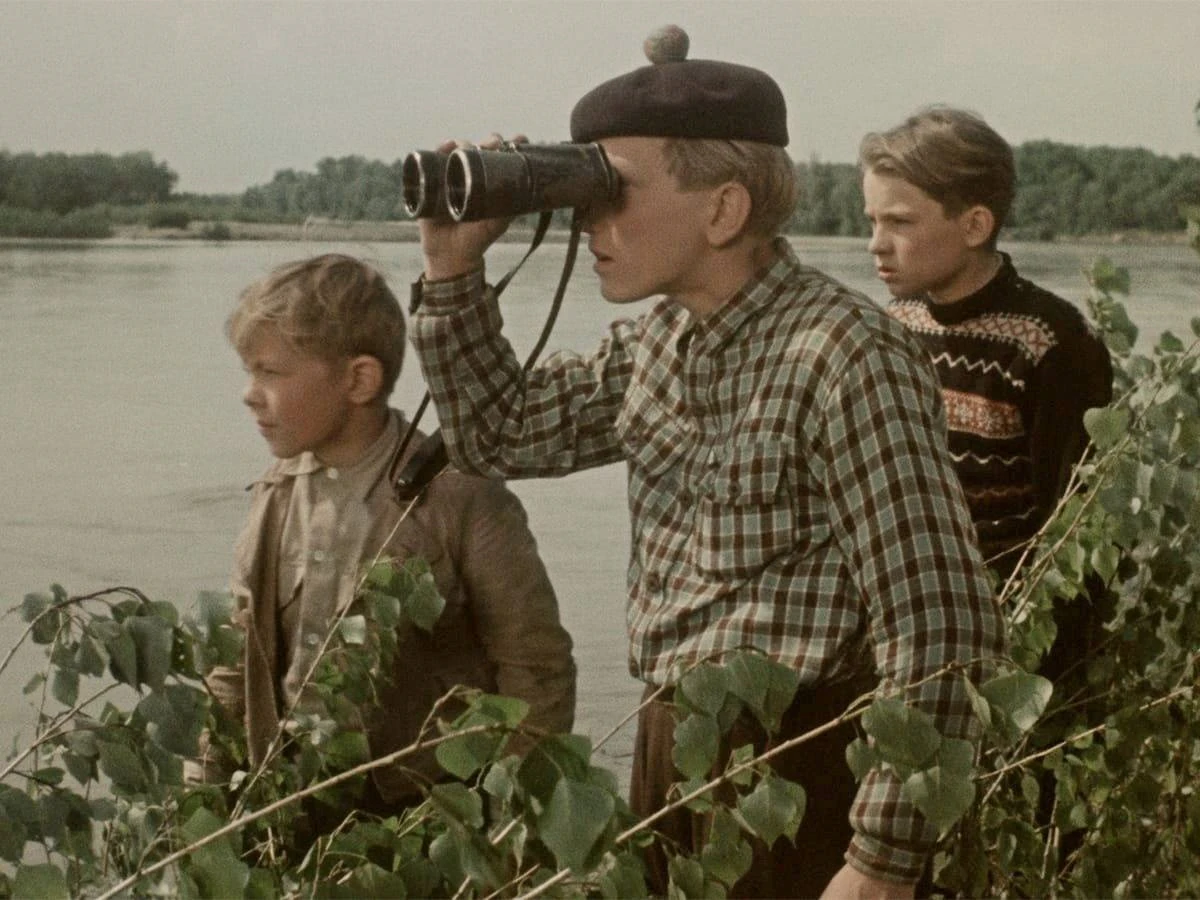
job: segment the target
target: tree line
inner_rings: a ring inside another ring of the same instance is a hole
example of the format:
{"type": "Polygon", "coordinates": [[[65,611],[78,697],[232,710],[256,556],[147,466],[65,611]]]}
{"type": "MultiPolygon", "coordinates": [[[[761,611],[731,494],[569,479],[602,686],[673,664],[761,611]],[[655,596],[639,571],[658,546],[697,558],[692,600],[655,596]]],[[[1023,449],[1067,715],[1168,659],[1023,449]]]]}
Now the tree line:
{"type": "MultiPolygon", "coordinates": [[[[178,175],[146,151],[122,154],[0,153],[0,221],[28,221],[30,216],[76,216],[99,207],[114,222],[130,222],[130,209],[148,210],[142,220],[151,225],[186,224],[189,218],[212,220],[299,222],[313,216],[344,220],[403,220],[401,160],[386,162],[355,155],[319,160],[314,171],[279,170],[268,183],[251,187],[239,195],[175,194],[178,175]],[[164,207],[173,208],[174,216],[164,214],[164,207]]],[[[1183,206],[1200,204],[1200,158],[1188,154],[1174,159],[1140,148],[1088,147],[1036,140],[1015,147],[1019,191],[1007,225],[1009,237],[1040,240],[1135,229],[1156,232],[1179,231],[1185,227],[1183,206]]],[[[787,229],[792,234],[864,236],[867,232],[859,172],[855,164],[812,160],[797,163],[803,198],[787,229]]]]}

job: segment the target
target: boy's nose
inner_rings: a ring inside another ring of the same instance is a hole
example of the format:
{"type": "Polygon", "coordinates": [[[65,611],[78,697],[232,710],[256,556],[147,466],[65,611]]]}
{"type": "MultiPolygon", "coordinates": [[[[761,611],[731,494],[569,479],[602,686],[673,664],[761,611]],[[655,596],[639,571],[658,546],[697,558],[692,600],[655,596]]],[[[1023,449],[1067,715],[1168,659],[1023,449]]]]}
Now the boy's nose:
{"type": "Polygon", "coordinates": [[[255,383],[252,380],[247,382],[242,394],[242,400],[245,405],[251,408],[253,408],[261,403],[261,395],[255,383]]]}

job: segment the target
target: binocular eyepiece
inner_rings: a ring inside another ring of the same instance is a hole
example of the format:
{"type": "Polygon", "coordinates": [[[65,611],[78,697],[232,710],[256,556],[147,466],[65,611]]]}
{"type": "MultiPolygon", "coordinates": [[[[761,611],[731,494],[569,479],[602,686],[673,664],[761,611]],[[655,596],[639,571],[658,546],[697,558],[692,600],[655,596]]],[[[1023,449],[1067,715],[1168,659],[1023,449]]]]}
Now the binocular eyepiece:
{"type": "Polygon", "coordinates": [[[414,151],[402,163],[403,201],[411,217],[447,217],[459,222],[512,216],[567,207],[585,207],[594,202],[617,199],[620,187],[619,177],[610,164],[603,148],[595,143],[526,144],[510,142],[495,150],[460,148],[446,154],[429,151],[414,151]]]}

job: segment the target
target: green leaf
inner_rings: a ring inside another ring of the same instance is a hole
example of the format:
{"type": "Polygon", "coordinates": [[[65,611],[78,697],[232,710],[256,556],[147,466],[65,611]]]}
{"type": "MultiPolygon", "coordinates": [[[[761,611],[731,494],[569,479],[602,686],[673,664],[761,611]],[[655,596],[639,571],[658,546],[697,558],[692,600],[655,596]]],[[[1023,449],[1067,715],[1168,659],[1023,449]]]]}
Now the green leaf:
{"type": "Polygon", "coordinates": [[[405,611],[413,624],[427,632],[431,632],[434,625],[444,609],[445,601],[438,591],[432,573],[427,570],[416,578],[412,593],[403,602],[405,611]]]}
{"type": "Polygon", "coordinates": [[[347,644],[353,646],[361,646],[366,643],[367,631],[367,622],[364,615],[345,616],[339,623],[339,633],[342,640],[347,644]]]}
{"type": "Polygon", "coordinates": [[[435,749],[436,760],[445,771],[457,778],[465,779],[481,769],[497,754],[498,749],[506,737],[502,734],[484,732],[457,736],[438,745],[435,749]]]}
{"type": "Polygon", "coordinates": [[[739,798],[737,806],[737,815],[745,827],[760,838],[770,847],[778,837],[786,835],[792,841],[804,814],[806,803],[806,797],[803,787],[768,772],[749,795],[739,798]]]}
{"type": "Polygon", "coordinates": [[[1089,408],[1084,414],[1084,425],[1093,442],[1101,452],[1111,449],[1128,434],[1130,419],[1130,410],[1124,407],[1089,408]]]}
{"type": "Polygon", "coordinates": [[[876,752],[887,762],[903,770],[902,777],[909,771],[922,768],[931,761],[941,742],[941,737],[929,715],[896,699],[890,698],[879,698],[874,701],[862,717],[863,727],[874,740],[876,752]]]}
{"type": "Polygon", "coordinates": [[[137,657],[138,680],[153,689],[161,688],[167,675],[170,671],[174,638],[172,625],[163,619],[151,616],[137,616],[126,620],[123,625],[128,631],[135,645],[137,657]]]}
{"type": "Polygon", "coordinates": [[[372,862],[367,862],[354,869],[344,881],[340,880],[332,885],[332,896],[352,900],[367,897],[405,898],[409,895],[406,881],[398,874],[391,872],[372,862]]]}
{"type": "Polygon", "coordinates": [[[566,735],[554,735],[540,741],[527,753],[518,770],[517,777],[522,789],[544,803],[548,801],[560,778],[564,777],[577,781],[586,780],[590,763],[591,743],[585,735],[566,735]]]}
{"type": "Polygon", "coordinates": [[[974,782],[945,772],[942,767],[935,767],[914,773],[904,783],[905,792],[926,818],[938,829],[939,835],[944,835],[966,813],[974,799],[975,791],[974,782]]]}
{"type": "Polygon", "coordinates": [[[1105,256],[1099,256],[1094,262],[1089,274],[1092,284],[1099,290],[1109,293],[1129,294],[1131,282],[1129,270],[1125,267],[1116,266],[1111,259],[1105,256]]]}
{"type": "Polygon", "coordinates": [[[145,772],[142,763],[132,749],[122,744],[108,741],[99,741],[100,768],[103,773],[112,779],[114,786],[134,793],[143,791],[147,784],[145,772]]]}
{"type": "MultiPolygon", "coordinates": [[[[186,870],[196,881],[207,897],[241,897],[250,877],[249,867],[241,860],[232,843],[231,836],[227,835],[195,850],[186,857],[186,870]]],[[[205,808],[200,808],[182,825],[182,831],[185,841],[192,843],[204,838],[216,831],[227,823],[205,808]]]]}
{"type": "Polygon", "coordinates": [[[1018,670],[1011,673],[995,677],[981,686],[980,692],[989,702],[994,710],[999,710],[1021,734],[1031,729],[1046,708],[1053,690],[1053,684],[1043,677],[1018,670]]]}
{"type": "Polygon", "coordinates": [[[94,677],[102,676],[107,658],[102,646],[91,634],[85,632],[81,637],[75,659],[75,665],[81,673],[94,677]]]}
{"type": "Polygon", "coordinates": [[[529,705],[527,701],[497,695],[481,694],[474,699],[470,706],[451,726],[452,732],[495,725],[495,730],[458,736],[437,746],[435,755],[440,765],[448,772],[456,777],[465,779],[498,756],[507,740],[509,730],[516,727],[528,713],[529,705]]]}
{"type": "Polygon", "coordinates": [[[136,708],[138,713],[147,723],[146,730],[150,739],[168,751],[184,757],[196,756],[199,751],[199,739],[204,727],[208,709],[208,699],[205,692],[186,684],[170,684],[151,692],[140,701],[136,708]]]}
{"type": "Polygon", "coordinates": [[[25,622],[32,623],[31,636],[34,643],[43,645],[52,643],[58,634],[63,620],[63,610],[52,608],[54,597],[41,593],[31,593],[25,595],[22,605],[22,616],[25,622]]]}
{"type": "Polygon", "coordinates": [[[614,857],[612,863],[600,878],[601,896],[607,900],[629,900],[629,898],[646,898],[648,894],[643,866],[639,857],[631,853],[622,853],[614,857]]]}
{"type": "Polygon", "coordinates": [[[516,791],[515,764],[516,757],[499,762],[488,769],[483,779],[483,788],[488,794],[503,803],[510,802],[516,791]]]}
{"type": "Polygon", "coordinates": [[[856,781],[860,781],[876,766],[883,761],[868,742],[860,738],[856,738],[846,747],[846,761],[856,781]]]}
{"type": "Polygon", "coordinates": [[[696,711],[705,713],[715,719],[724,704],[729,691],[730,677],[726,669],[710,664],[702,664],[687,672],[680,680],[676,688],[676,703],[680,702],[679,694],[682,694],[685,705],[696,711]]]}
{"type": "Polygon", "coordinates": [[[234,627],[232,618],[236,607],[236,600],[230,593],[206,591],[199,593],[196,604],[196,618],[200,638],[193,650],[199,656],[195,664],[203,672],[215,666],[233,666],[239,663],[244,634],[241,629],[234,627]]]}
{"type": "Polygon", "coordinates": [[[41,768],[29,774],[31,778],[42,784],[56,786],[61,783],[65,774],[64,770],[56,767],[41,768]]]}
{"type": "Polygon", "coordinates": [[[772,734],[778,731],[782,717],[793,701],[799,682],[799,673],[756,652],[744,651],[734,655],[727,665],[730,678],[730,691],[742,699],[767,731],[772,734]]]}
{"type": "Polygon", "coordinates": [[[681,855],[670,857],[668,864],[668,872],[670,884],[668,896],[669,900],[676,898],[698,898],[707,896],[705,890],[706,885],[703,868],[699,862],[693,859],[681,855]]]}
{"type": "Polygon", "coordinates": [[[47,864],[36,864],[19,866],[12,884],[13,897],[31,900],[71,900],[71,895],[65,875],[55,866],[47,864]]]}
{"type": "Polygon", "coordinates": [[[0,845],[0,857],[12,863],[19,863],[23,858],[25,845],[31,834],[39,830],[38,809],[27,794],[10,786],[0,784],[0,845]]]}
{"type": "Polygon", "coordinates": [[[461,824],[470,829],[479,829],[483,826],[482,799],[463,784],[451,782],[435,785],[431,790],[429,796],[435,810],[443,820],[450,824],[461,824]]]}
{"type": "Polygon", "coordinates": [[[434,838],[429,847],[429,856],[447,882],[456,886],[462,883],[466,877],[466,873],[461,856],[458,836],[450,831],[446,831],[434,838]]]}
{"type": "Polygon", "coordinates": [[[692,713],[675,727],[672,757],[676,767],[686,778],[700,778],[711,772],[716,762],[720,741],[720,733],[715,720],[701,713],[692,713]]]}
{"type": "Polygon", "coordinates": [[[730,889],[749,870],[753,860],[753,852],[748,842],[744,839],[735,819],[726,808],[718,808],[714,813],[708,839],[701,852],[700,860],[707,875],[715,879],[730,889]]]}
{"type": "Polygon", "coordinates": [[[923,815],[944,835],[968,810],[975,797],[974,772],[974,748],[970,742],[957,739],[945,739],[939,751],[937,765],[911,775],[904,783],[904,790],[923,815]]]}
{"type": "Polygon", "coordinates": [[[54,670],[51,687],[51,692],[55,699],[65,707],[74,707],[78,700],[79,682],[79,673],[73,669],[59,667],[54,670]]]}
{"type": "Polygon", "coordinates": [[[108,652],[110,669],[117,680],[122,683],[135,687],[139,684],[137,659],[138,655],[136,644],[131,634],[123,628],[105,641],[105,647],[108,652]]]}
{"type": "Polygon", "coordinates": [[[597,842],[608,826],[615,810],[615,799],[610,793],[593,785],[562,779],[556,786],[548,804],[538,820],[541,840],[554,855],[559,866],[577,871],[585,868],[597,842]]]}

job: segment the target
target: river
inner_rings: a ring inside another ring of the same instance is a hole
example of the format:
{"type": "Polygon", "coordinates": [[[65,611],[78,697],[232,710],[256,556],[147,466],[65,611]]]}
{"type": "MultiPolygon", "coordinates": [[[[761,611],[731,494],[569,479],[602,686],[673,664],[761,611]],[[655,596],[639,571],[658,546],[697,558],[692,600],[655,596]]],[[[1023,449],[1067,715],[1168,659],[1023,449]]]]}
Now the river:
{"type": "MultiPolygon", "coordinates": [[[[221,326],[241,288],[279,263],[331,249],[375,261],[405,303],[408,283],[419,271],[419,250],[414,244],[142,242],[0,243],[0,464],[0,609],[16,607],[25,593],[60,583],[75,595],[124,584],[187,608],[198,591],[225,587],[232,542],[246,510],[245,485],[268,463],[268,454],[240,400],[243,373],[221,326]]],[[[560,479],[512,485],[525,503],[576,647],[579,676],[577,731],[599,741],[632,709],[641,690],[627,673],[623,610],[624,570],[629,544],[622,466],[612,466],[560,479]]],[[[1190,317],[1200,314],[1200,259],[1182,245],[1013,244],[1006,246],[1023,275],[1080,304],[1088,289],[1081,272],[1101,252],[1131,270],[1133,289],[1127,308],[1149,339],[1168,328],[1185,337],[1190,317]]],[[[546,245],[523,268],[502,299],[508,333],[522,356],[533,346],[562,263],[563,245],[546,245]]],[[[600,301],[588,255],[583,253],[549,347],[590,350],[607,321],[619,313],[636,313],[641,304],[619,310],[600,301]]],[[[883,298],[862,239],[796,238],[801,258],[878,299],[883,298]]],[[[42,662],[39,649],[21,651],[0,678],[0,743],[9,746],[18,731],[28,740],[36,715],[21,688],[42,662]]],[[[601,760],[624,776],[628,769],[633,727],[625,726],[601,749],[601,760]]],[[[393,400],[411,411],[422,393],[417,367],[410,360],[393,400]]],[[[524,252],[519,244],[501,244],[491,250],[490,273],[496,278],[524,252]]],[[[24,629],[18,615],[7,614],[0,651],[5,654],[24,629]]]]}

